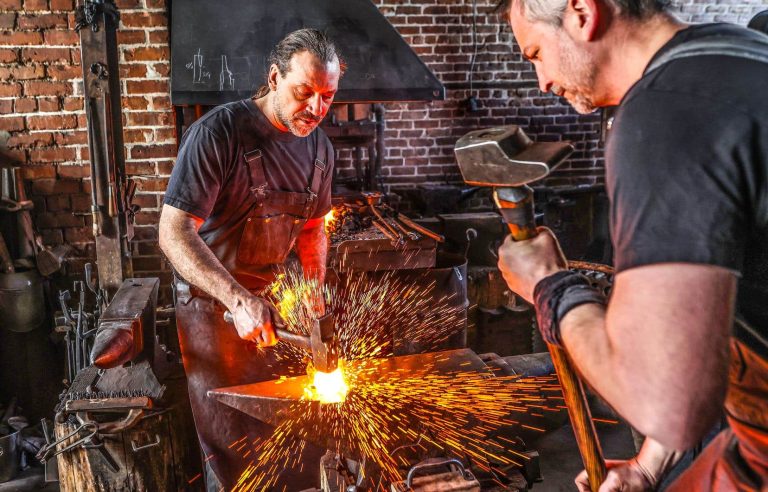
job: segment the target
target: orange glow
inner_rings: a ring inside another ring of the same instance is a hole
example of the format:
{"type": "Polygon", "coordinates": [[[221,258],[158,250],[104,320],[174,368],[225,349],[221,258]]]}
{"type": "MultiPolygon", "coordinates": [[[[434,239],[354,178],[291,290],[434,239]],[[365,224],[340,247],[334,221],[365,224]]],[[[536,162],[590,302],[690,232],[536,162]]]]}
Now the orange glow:
{"type": "Polygon", "coordinates": [[[324,216],[324,220],[325,232],[329,233],[331,228],[332,228],[336,220],[336,211],[334,208],[330,208],[332,209],[324,216]]]}
{"type": "Polygon", "coordinates": [[[308,374],[313,375],[313,383],[305,388],[305,394],[308,399],[318,401],[321,403],[343,403],[349,389],[341,363],[336,370],[330,373],[315,370],[311,367],[308,368],[308,374]]]}

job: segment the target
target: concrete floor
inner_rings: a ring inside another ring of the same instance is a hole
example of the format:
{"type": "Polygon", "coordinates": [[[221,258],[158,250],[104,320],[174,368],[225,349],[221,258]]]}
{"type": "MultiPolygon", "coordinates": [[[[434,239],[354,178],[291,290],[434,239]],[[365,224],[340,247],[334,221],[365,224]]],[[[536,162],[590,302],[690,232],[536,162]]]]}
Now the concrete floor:
{"type": "MultiPolygon", "coordinates": [[[[549,432],[537,440],[528,442],[528,447],[539,451],[541,470],[543,481],[535,484],[532,490],[536,492],[572,492],[576,490],[573,480],[583,467],[571,426],[567,424],[559,429],[549,432]]],[[[606,459],[628,459],[635,455],[631,432],[626,424],[613,424],[596,423],[599,439],[606,459]]]]}

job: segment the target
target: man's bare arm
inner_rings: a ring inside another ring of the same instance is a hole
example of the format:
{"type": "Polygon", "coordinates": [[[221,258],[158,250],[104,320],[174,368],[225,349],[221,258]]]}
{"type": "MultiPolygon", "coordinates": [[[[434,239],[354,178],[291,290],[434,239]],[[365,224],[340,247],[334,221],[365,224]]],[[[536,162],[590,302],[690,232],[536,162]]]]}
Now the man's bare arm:
{"type": "Polygon", "coordinates": [[[274,344],[274,334],[271,327],[271,305],[265,305],[266,301],[254,296],[234,279],[197,233],[204,220],[189,213],[166,204],[163,207],[159,223],[159,246],[179,274],[187,281],[221,302],[233,314],[236,328],[241,337],[266,345],[274,344]]]}
{"type": "Polygon", "coordinates": [[[616,276],[612,296],[607,311],[597,304],[582,305],[569,312],[560,324],[563,343],[582,375],[616,410],[641,432],[669,448],[680,450],[692,447],[719,418],[726,390],[729,355],[729,340],[737,280],[733,273],[723,268],[697,264],[667,263],[643,266],[624,271],[616,276]]]}
{"type": "Polygon", "coordinates": [[[326,264],[328,248],[328,239],[324,229],[324,218],[308,219],[297,239],[296,246],[297,253],[302,265],[305,277],[309,279],[317,279],[319,286],[323,284],[326,272],[326,264]]]}
{"type": "MultiPolygon", "coordinates": [[[[323,286],[326,273],[326,263],[328,247],[328,240],[324,228],[324,218],[317,218],[308,220],[297,239],[296,246],[297,253],[301,262],[303,270],[304,278],[310,280],[316,280],[318,286],[323,286]]],[[[323,295],[314,295],[311,299],[307,299],[317,315],[321,316],[325,314],[325,301],[323,295]]],[[[312,293],[319,294],[323,290],[319,289],[312,293]]]]}

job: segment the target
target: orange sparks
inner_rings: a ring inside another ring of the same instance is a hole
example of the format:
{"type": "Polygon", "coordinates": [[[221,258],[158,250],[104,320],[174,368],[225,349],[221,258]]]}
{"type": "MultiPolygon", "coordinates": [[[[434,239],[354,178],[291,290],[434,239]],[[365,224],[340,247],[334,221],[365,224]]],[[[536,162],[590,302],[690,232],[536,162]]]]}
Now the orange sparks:
{"type": "Polygon", "coordinates": [[[318,401],[325,404],[332,403],[343,403],[349,390],[349,388],[344,376],[343,366],[341,363],[336,370],[330,373],[314,370],[307,371],[310,373],[314,372],[312,385],[305,387],[305,395],[308,399],[318,401]]]}

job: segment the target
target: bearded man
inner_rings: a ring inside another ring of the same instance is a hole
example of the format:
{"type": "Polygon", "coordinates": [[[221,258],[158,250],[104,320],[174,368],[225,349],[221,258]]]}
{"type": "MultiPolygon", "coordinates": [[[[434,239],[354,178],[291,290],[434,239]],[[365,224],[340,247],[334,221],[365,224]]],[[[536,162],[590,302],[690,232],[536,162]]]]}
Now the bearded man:
{"type": "Polygon", "coordinates": [[[534,64],[542,91],[564,97],[582,114],[604,106],[619,106],[608,137],[605,162],[616,275],[610,301],[592,289],[584,277],[569,271],[553,235],[546,229],[533,240],[515,242],[508,238],[501,249],[499,265],[510,288],[536,305],[539,326],[546,341],[564,346],[586,382],[648,439],[634,460],[610,462],[605,484],[588,484],[584,473],[577,480],[580,491],[640,491],[656,489],[663,475],[685,450],[695,446],[724,414],[729,424],[667,491],[726,491],[767,490],[768,482],[768,178],[768,100],[759,88],[768,80],[768,36],[730,24],[685,25],[667,11],[665,0],[512,0],[504,3],[504,11],[524,56],[534,64]]]}
{"type": "MultiPolygon", "coordinates": [[[[267,84],[252,98],[216,107],[190,126],[184,136],[164,199],[159,232],[160,246],[176,271],[177,324],[196,428],[206,460],[208,488],[231,490],[250,461],[242,456],[255,444],[271,435],[273,428],[205,396],[210,389],[274,379],[287,373],[272,351],[259,349],[276,343],[274,328],[281,320],[273,305],[259,294],[272,281],[277,270],[294,246],[306,278],[324,283],[328,244],[322,218],[330,209],[334,154],[328,137],[317,127],[331,106],[345,67],[332,41],[316,29],[303,29],[288,34],[271,52],[267,84]],[[231,313],[235,324],[227,324],[222,317],[226,309],[231,313]]],[[[318,454],[303,470],[286,472],[275,486],[297,491],[319,483],[318,454]]],[[[325,309],[320,302],[318,316],[325,309]]]]}

